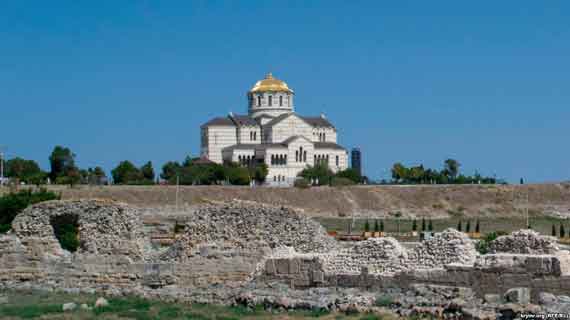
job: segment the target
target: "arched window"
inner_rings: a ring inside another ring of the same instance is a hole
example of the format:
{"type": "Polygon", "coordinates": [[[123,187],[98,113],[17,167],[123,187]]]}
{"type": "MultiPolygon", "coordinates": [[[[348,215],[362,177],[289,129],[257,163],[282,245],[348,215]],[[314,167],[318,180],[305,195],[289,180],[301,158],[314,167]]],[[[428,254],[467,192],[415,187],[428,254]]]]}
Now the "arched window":
{"type": "Polygon", "coordinates": [[[323,133],[323,142],[327,141],[326,140],[326,133],[323,133]]]}
{"type": "Polygon", "coordinates": [[[270,161],[271,165],[274,165],[274,155],[271,155],[271,160],[270,161]]]}
{"type": "Polygon", "coordinates": [[[272,106],[272,97],[273,96],[269,95],[268,100],[268,106],[272,106]]]}
{"type": "Polygon", "coordinates": [[[303,162],[306,162],[307,160],[307,151],[304,151],[303,154],[303,162]]]}
{"type": "Polygon", "coordinates": [[[297,150],[295,154],[296,156],[295,161],[298,162],[299,162],[299,151],[297,150]]]}
{"type": "Polygon", "coordinates": [[[275,175],[273,178],[274,183],[275,182],[277,181],[277,177],[275,175]]]}
{"type": "Polygon", "coordinates": [[[339,157],[337,154],[335,161],[337,168],[339,165],[339,157]]]}
{"type": "Polygon", "coordinates": [[[261,96],[257,96],[257,106],[261,106],[261,96]]]}
{"type": "Polygon", "coordinates": [[[283,96],[280,96],[279,99],[279,105],[282,106],[283,106],[283,96]]]}
{"type": "Polygon", "coordinates": [[[256,132],[257,134],[256,130],[254,133],[253,131],[253,140],[256,141],[257,139],[257,137],[256,132]]]}
{"type": "Polygon", "coordinates": [[[287,154],[285,154],[284,157],[284,165],[288,164],[287,163],[287,154]]]}

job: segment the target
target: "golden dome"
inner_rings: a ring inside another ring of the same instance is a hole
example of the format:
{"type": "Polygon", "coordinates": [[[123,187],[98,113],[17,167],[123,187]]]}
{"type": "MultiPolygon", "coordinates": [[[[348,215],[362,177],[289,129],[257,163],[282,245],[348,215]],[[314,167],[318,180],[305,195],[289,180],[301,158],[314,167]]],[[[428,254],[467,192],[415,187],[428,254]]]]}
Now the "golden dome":
{"type": "Polygon", "coordinates": [[[250,91],[251,93],[260,92],[270,91],[277,92],[286,92],[293,93],[293,90],[290,89],[285,82],[280,80],[273,77],[271,73],[268,73],[265,78],[265,79],[258,81],[250,91]]]}

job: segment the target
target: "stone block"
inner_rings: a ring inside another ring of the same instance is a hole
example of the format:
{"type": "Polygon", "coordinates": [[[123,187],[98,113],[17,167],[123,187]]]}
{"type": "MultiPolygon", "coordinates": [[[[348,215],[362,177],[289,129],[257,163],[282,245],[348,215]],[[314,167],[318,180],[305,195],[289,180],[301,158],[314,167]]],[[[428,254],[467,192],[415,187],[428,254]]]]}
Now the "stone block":
{"type": "Polygon", "coordinates": [[[319,284],[324,283],[324,273],[321,271],[313,270],[312,275],[313,282],[319,284]]]}
{"type": "Polygon", "coordinates": [[[289,274],[296,274],[300,273],[300,260],[296,259],[290,259],[289,262],[289,274]]]}
{"type": "Polygon", "coordinates": [[[504,295],[505,302],[506,301],[511,303],[522,304],[529,304],[530,302],[530,290],[531,289],[527,288],[517,287],[519,288],[512,288],[508,290],[507,291],[504,295]]]}
{"type": "Polygon", "coordinates": [[[290,274],[289,273],[289,269],[290,271],[289,264],[289,259],[279,259],[275,260],[276,273],[282,275],[290,274]]]}
{"type": "Polygon", "coordinates": [[[265,268],[265,273],[268,275],[275,275],[276,271],[275,263],[273,259],[270,259],[266,261],[265,268]]]}

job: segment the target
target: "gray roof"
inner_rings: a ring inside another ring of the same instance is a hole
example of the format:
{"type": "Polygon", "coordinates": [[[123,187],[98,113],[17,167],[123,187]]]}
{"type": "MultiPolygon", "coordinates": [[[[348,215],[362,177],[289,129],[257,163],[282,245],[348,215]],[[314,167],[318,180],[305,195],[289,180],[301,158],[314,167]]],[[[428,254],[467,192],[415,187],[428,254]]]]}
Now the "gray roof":
{"type": "Polygon", "coordinates": [[[230,118],[226,117],[216,117],[203,124],[202,127],[213,126],[235,126],[235,124],[230,118]]]}
{"type": "Polygon", "coordinates": [[[223,151],[246,150],[264,150],[270,148],[287,148],[286,144],[280,143],[269,143],[265,144],[237,144],[229,146],[225,148],[223,148],[223,151]]]}
{"type": "Polygon", "coordinates": [[[318,117],[300,117],[304,120],[311,125],[315,127],[329,127],[334,128],[334,126],[325,118],[320,116],[318,117]]]}
{"type": "Polygon", "coordinates": [[[230,116],[230,117],[234,119],[234,120],[238,126],[257,126],[259,125],[256,120],[247,115],[238,115],[234,114],[230,116]]]}
{"type": "Polygon", "coordinates": [[[269,126],[271,126],[294,114],[304,121],[310,125],[314,127],[327,127],[334,128],[334,126],[325,118],[320,116],[318,117],[309,117],[301,116],[293,112],[288,113],[282,114],[274,118],[266,124],[264,125],[269,126]]]}
{"type": "Polygon", "coordinates": [[[258,122],[252,118],[247,115],[242,115],[232,114],[225,117],[217,117],[210,120],[201,126],[203,127],[212,126],[259,126],[258,122]]]}
{"type": "Polygon", "coordinates": [[[345,148],[335,143],[331,142],[316,142],[315,141],[314,146],[316,149],[333,149],[346,150],[345,148]]]}

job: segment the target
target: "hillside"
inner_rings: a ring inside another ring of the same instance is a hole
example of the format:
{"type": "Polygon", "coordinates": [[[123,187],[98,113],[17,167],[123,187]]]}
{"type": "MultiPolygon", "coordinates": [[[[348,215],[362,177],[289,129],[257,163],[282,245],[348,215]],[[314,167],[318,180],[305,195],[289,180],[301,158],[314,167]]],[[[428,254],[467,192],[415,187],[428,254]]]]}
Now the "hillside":
{"type": "MultiPolygon", "coordinates": [[[[249,200],[272,204],[288,206],[303,210],[309,216],[329,217],[350,216],[382,217],[400,211],[404,217],[419,216],[443,217],[466,216],[504,217],[524,215],[528,194],[528,211],[531,216],[549,215],[566,217],[570,215],[570,184],[566,184],[504,185],[389,186],[359,186],[339,188],[324,187],[307,189],[285,188],[263,188],[208,186],[181,186],[179,192],[179,205],[184,206],[199,204],[207,200],[228,201],[235,199],[249,200]]],[[[82,186],[71,189],[62,187],[52,187],[61,191],[64,199],[93,198],[114,199],[142,207],[154,207],[175,206],[176,186],[120,186],[90,187],[82,186]]]]}

